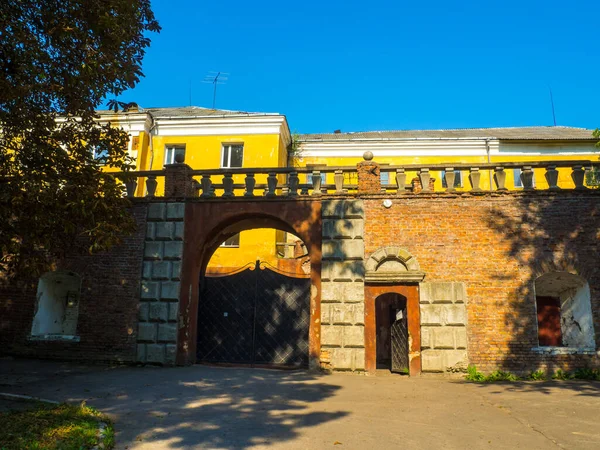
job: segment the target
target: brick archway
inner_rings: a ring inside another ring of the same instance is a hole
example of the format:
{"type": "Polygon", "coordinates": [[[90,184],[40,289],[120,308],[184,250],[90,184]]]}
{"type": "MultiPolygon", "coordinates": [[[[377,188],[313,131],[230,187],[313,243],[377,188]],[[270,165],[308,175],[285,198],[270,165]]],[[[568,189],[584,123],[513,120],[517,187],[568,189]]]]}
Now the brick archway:
{"type": "Polygon", "coordinates": [[[301,238],[307,248],[311,262],[311,296],[310,301],[311,319],[309,331],[309,364],[311,368],[319,367],[320,351],[321,241],[322,237],[321,214],[321,202],[311,200],[283,201],[259,199],[255,201],[203,202],[191,202],[186,205],[184,232],[185,237],[181,271],[177,364],[182,365],[193,364],[196,360],[197,321],[199,290],[198,281],[205,272],[209,259],[221,242],[229,236],[242,231],[257,228],[275,228],[290,232],[301,238]]]}
{"type": "Polygon", "coordinates": [[[365,286],[365,370],[373,374],[376,369],[376,312],[375,303],[377,298],[384,294],[398,294],[407,298],[407,305],[409,341],[409,374],[413,376],[421,374],[421,347],[419,290],[418,283],[424,279],[425,273],[421,271],[417,260],[405,248],[390,246],[378,249],[366,261],[365,286]]]}

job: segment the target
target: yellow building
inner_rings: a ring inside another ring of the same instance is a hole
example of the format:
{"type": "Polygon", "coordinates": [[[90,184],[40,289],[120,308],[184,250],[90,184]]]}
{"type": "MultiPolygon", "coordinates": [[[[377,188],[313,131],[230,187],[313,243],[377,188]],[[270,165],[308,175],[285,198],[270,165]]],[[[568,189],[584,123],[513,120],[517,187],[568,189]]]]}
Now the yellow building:
{"type": "MultiPolygon", "coordinates": [[[[598,139],[594,138],[590,129],[557,126],[553,127],[527,127],[438,130],[414,130],[300,135],[296,144],[298,148],[296,165],[309,167],[325,164],[332,166],[352,166],[361,161],[365,150],[373,151],[374,159],[381,165],[421,165],[425,167],[442,163],[449,168],[454,164],[463,163],[476,165],[487,163],[513,163],[537,161],[578,160],[598,161],[600,149],[595,146],[598,139]]],[[[509,189],[522,187],[519,168],[507,170],[506,185],[509,189]]],[[[574,188],[570,168],[559,168],[558,185],[564,188],[574,188]]],[[[456,190],[469,189],[468,172],[457,172],[455,184],[456,190]]],[[[544,174],[545,169],[534,169],[534,182],[536,187],[543,189],[548,187],[544,174]]],[[[435,181],[435,190],[443,190],[443,172],[431,170],[431,174],[435,181]]],[[[490,173],[481,173],[481,189],[489,189],[491,180],[490,173]]],[[[382,173],[382,183],[395,184],[395,175],[382,173]]],[[[408,172],[407,181],[417,176],[417,172],[408,172]]],[[[328,178],[327,183],[334,182],[328,178]]]]}
{"type": "MultiPolygon", "coordinates": [[[[184,155],[184,162],[195,169],[283,167],[287,166],[288,148],[291,143],[291,137],[285,116],[277,113],[253,113],[210,109],[197,107],[141,109],[115,113],[100,110],[100,121],[120,126],[130,133],[129,154],[135,161],[137,171],[162,170],[165,165],[174,163],[177,154],[184,155]]],[[[283,232],[269,229],[247,230],[227,241],[215,252],[208,268],[235,268],[254,261],[259,258],[276,266],[278,254],[284,250],[275,243],[285,241],[283,232]]],[[[145,185],[140,182],[136,195],[144,196],[145,185]]],[[[164,180],[158,179],[158,196],[164,189],[164,180]]],[[[257,182],[264,182],[257,177],[257,182]]]]}
{"type": "MultiPolygon", "coordinates": [[[[101,112],[100,121],[121,125],[131,135],[129,150],[138,171],[159,170],[175,161],[176,155],[183,154],[185,163],[195,169],[286,167],[291,164],[302,167],[337,166],[353,166],[363,160],[364,151],[372,151],[379,165],[418,165],[425,167],[442,164],[447,169],[458,163],[473,164],[560,160],[599,160],[599,151],[590,129],[565,127],[529,127],[440,130],[417,130],[299,135],[293,142],[285,116],[277,113],[252,113],[191,107],[137,109],[119,113],[101,112]],[[294,148],[290,158],[287,151],[294,148]]],[[[283,255],[292,253],[296,238],[280,231],[261,229],[246,231],[224,243],[211,258],[209,269],[227,271],[260,259],[276,266],[283,255]]],[[[522,187],[519,168],[506,170],[506,185],[509,189],[522,187]]],[[[574,187],[569,168],[559,168],[559,187],[574,187]]],[[[467,171],[457,171],[455,179],[456,190],[470,189],[467,171]]],[[[548,188],[543,169],[534,169],[534,182],[537,188],[548,188]]],[[[443,173],[438,169],[431,171],[435,189],[444,190],[443,173]]],[[[487,189],[493,186],[492,173],[482,170],[480,188],[487,189]]],[[[395,184],[395,173],[382,172],[382,184],[395,184]]],[[[347,184],[356,184],[355,174],[345,174],[347,184]]],[[[144,183],[139,183],[137,193],[140,197],[145,195],[144,183]]],[[[333,174],[321,176],[329,184],[333,184],[333,174]]],[[[157,195],[162,195],[163,181],[159,179],[157,195]]],[[[407,174],[408,182],[418,174],[410,170],[407,174]]],[[[233,176],[237,183],[243,183],[243,176],[233,176]]],[[[309,174],[301,183],[311,183],[309,174]]],[[[257,184],[266,182],[257,175],[257,184]]]]}

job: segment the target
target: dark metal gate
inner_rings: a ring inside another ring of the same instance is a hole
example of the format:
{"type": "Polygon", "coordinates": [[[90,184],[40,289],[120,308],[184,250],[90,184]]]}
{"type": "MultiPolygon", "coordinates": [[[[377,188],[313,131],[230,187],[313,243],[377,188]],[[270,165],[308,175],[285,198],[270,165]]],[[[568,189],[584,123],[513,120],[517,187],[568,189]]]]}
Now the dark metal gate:
{"type": "Polygon", "coordinates": [[[308,338],[310,318],[310,279],[285,274],[258,261],[255,264],[230,275],[204,277],[201,284],[198,315],[197,361],[216,363],[252,364],[274,366],[283,366],[308,367],[308,338]]]}
{"type": "Polygon", "coordinates": [[[409,369],[408,344],[408,324],[406,310],[400,310],[400,318],[397,311],[396,319],[391,326],[391,371],[398,373],[408,373],[409,369]]]}

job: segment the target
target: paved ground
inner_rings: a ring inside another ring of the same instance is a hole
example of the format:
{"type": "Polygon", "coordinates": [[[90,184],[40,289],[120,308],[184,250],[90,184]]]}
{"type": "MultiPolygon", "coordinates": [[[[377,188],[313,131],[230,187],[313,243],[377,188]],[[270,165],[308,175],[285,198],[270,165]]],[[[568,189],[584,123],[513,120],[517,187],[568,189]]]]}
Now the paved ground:
{"type": "Polygon", "coordinates": [[[54,400],[85,401],[112,416],[116,423],[118,449],[250,448],[315,449],[325,448],[348,449],[392,448],[427,449],[501,448],[544,449],[555,448],[600,449],[600,384],[588,382],[559,382],[480,385],[435,378],[410,378],[390,375],[373,377],[345,374],[325,375],[252,369],[214,368],[199,366],[180,368],[145,368],[92,366],[28,360],[0,360],[0,391],[32,395],[54,400]]]}

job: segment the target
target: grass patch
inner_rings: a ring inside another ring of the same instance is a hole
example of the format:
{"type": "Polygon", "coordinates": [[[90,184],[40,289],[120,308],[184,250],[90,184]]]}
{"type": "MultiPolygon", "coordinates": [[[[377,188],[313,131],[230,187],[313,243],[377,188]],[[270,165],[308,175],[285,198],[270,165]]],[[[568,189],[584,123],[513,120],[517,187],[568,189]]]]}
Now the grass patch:
{"type": "Polygon", "coordinates": [[[114,432],[110,421],[102,414],[93,408],[87,406],[83,403],[79,405],[50,405],[38,402],[33,408],[25,411],[17,411],[6,413],[0,413],[0,450],[42,449],[47,450],[72,450],[89,449],[99,444],[100,436],[98,429],[100,422],[106,422],[107,426],[102,433],[104,448],[109,449],[114,447],[114,432]]]}

